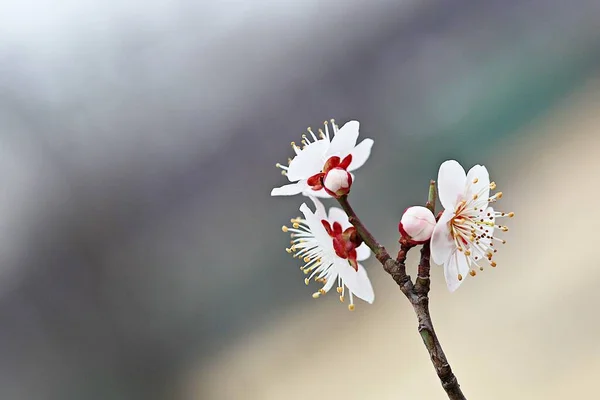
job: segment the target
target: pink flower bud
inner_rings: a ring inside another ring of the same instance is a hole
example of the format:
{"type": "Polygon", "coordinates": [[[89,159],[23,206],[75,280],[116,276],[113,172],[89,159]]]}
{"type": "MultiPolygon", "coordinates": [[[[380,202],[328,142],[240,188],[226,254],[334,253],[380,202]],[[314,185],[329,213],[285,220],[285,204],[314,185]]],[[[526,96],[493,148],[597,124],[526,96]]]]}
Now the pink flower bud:
{"type": "Polygon", "coordinates": [[[414,206],[407,209],[402,216],[399,226],[399,230],[402,236],[416,244],[421,244],[429,240],[431,237],[436,224],[435,217],[431,211],[425,207],[419,206],[414,206]]]}
{"type": "Polygon", "coordinates": [[[342,168],[334,168],[329,171],[326,174],[323,181],[323,185],[326,192],[332,196],[337,198],[341,196],[345,195],[349,193],[352,182],[352,177],[349,172],[342,168]]]}

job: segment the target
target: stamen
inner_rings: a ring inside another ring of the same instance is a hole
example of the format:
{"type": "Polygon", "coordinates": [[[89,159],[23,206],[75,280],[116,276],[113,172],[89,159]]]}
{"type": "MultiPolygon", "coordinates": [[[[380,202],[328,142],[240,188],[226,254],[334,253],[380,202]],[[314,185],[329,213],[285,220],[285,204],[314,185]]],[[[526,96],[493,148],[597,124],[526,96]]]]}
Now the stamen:
{"type": "Polygon", "coordinates": [[[285,226],[281,226],[283,227],[281,228],[283,232],[288,232],[288,227],[284,225],[285,226]]]}
{"type": "Polygon", "coordinates": [[[349,304],[348,306],[348,310],[350,311],[354,311],[355,309],[355,305],[353,304],[349,304]]]}

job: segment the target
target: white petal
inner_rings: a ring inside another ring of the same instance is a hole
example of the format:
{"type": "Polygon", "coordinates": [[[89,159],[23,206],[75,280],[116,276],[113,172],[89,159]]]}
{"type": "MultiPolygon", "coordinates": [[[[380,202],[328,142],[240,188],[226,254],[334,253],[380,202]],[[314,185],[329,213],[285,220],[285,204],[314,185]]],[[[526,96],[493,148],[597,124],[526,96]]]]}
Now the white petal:
{"type": "Polygon", "coordinates": [[[327,152],[327,156],[339,155],[342,158],[351,153],[355,146],[359,133],[359,121],[350,121],[343,125],[334,136],[327,152]]]}
{"type": "Polygon", "coordinates": [[[322,289],[326,292],[328,292],[333,286],[337,281],[337,275],[333,269],[332,272],[328,273],[329,274],[325,277],[327,280],[325,284],[322,289]]]}
{"type": "Polygon", "coordinates": [[[445,209],[451,209],[454,211],[457,203],[462,200],[462,196],[465,190],[466,176],[465,172],[461,165],[455,160],[444,161],[440,167],[438,174],[438,188],[439,198],[441,203],[445,209]]]}
{"type": "Polygon", "coordinates": [[[328,251],[333,248],[333,243],[331,238],[323,226],[321,222],[322,218],[321,218],[310,210],[308,206],[304,203],[300,206],[300,210],[303,214],[312,234],[317,242],[322,249],[328,251]]]}
{"type": "Polygon", "coordinates": [[[369,303],[374,302],[374,292],[371,283],[363,266],[358,263],[358,271],[356,271],[348,264],[346,260],[342,261],[347,265],[340,265],[339,270],[339,274],[343,282],[354,295],[369,303]]]}
{"type": "Polygon", "coordinates": [[[321,172],[325,161],[325,154],[329,145],[327,140],[322,139],[305,146],[292,160],[287,171],[287,176],[290,181],[295,181],[303,179],[307,179],[313,175],[321,172]]]}
{"type": "Polygon", "coordinates": [[[468,171],[466,179],[467,181],[466,185],[470,188],[468,192],[469,193],[465,193],[465,197],[471,197],[476,194],[483,200],[489,198],[490,186],[490,182],[488,170],[485,166],[476,165],[468,171]],[[478,182],[473,183],[475,179],[478,182]]]}
{"type": "Polygon", "coordinates": [[[363,243],[356,249],[357,253],[357,261],[361,261],[365,260],[370,257],[371,253],[371,251],[368,246],[364,243],[363,243]]]}
{"type": "Polygon", "coordinates": [[[450,292],[454,292],[461,284],[466,278],[469,272],[469,269],[466,257],[463,252],[455,251],[449,258],[444,265],[444,273],[447,286],[450,292]],[[458,277],[459,273],[462,277],[460,281],[458,277]]]}
{"type": "Polygon", "coordinates": [[[309,196],[309,197],[315,206],[315,216],[321,219],[327,219],[327,214],[324,206],[321,202],[320,200],[313,196],[309,196]]]}
{"type": "Polygon", "coordinates": [[[352,157],[352,161],[348,168],[349,171],[353,171],[361,167],[369,158],[374,141],[371,139],[365,139],[360,143],[351,151],[352,157]]]}
{"type": "Polygon", "coordinates": [[[339,191],[345,191],[349,190],[350,184],[350,173],[342,168],[334,168],[327,173],[323,181],[323,186],[330,191],[335,193],[339,193],[339,191]]]}
{"type": "Polygon", "coordinates": [[[305,196],[310,197],[312,196],[320,198],[331,198],[331,194],[330,196],[324,189],[321,189],[317,191],[312,190],[311,188],[307,186],[307,188],[302,194],[305,196]]]}
{"type": "Polygon", "coordinates": [[[492,207],[488,207],[482,215],[484,219],[493,224],[490,226],[486,226],[482,227],[487,231],[486,233],[487,237],[479,239],[480,246],[472,246],[472,256],[477,257],[476,261],[480,261],[486,257],[486,254],[479,249],[482,248],[489,248],[491,243],[494,241],[490,238],[494,235],[495,226],[494,228],[495,218],[490,219],[487,215],[489,213],[493,218],[494,214],[494,210],[492,207]]]}
{"type": "Polygon", "coordinates": [[[301,193],[309,188],[305,180],[302,180],[296,183],[288,184],[278,188],[274,188],[271,192],[271,196],[286,196],[295,195],[301,193]]]}
{"type": "Polygon", "coordinates": [[[330,223],[337,222],[341,224],[343,231],[351,226],[350,222],[349,222],[347,214],[341,209],[337,207],[331,207],[329,210],[329,217],[328,219],[330,223]]]}
{"type": "Polygon", "coordinates": [[[441,216],[434,229],[431,239],[431,255],[435,264],[441,265],[445,263],[450,255],[456,248],[453,238],[451,236],[448,223],[454,215],[454,211],[446,210],[441,216]]]}

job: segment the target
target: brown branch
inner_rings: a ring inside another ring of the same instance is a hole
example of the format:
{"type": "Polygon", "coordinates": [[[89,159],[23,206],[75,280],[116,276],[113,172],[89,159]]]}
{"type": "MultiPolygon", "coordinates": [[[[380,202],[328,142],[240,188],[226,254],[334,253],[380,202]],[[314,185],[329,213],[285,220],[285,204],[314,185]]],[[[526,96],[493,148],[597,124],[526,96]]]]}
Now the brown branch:
{"type": "Polygon", "coordinates": [[[360,220],[348,202],[347,196],[338,197],[338,202],[349,217],[349,222],[354,226],[364,242],[373,252],[378,261],[383,265],[385,271],[392,276],[392,277],[406,296],[408,297],[413,288],[413,284],[410,277],[406,273],[405,263],[399,263],[392,259],[385,247],[377,242],[377,241],[360,220]]]}
{"type": "MultiPolygon", "coordinates": [[[[418,268],[416,283],[413,285],[410,276],[406,274],[406,268],[405,263],[408,251],[415,246],[403,239],[399,240],[401,247],[396,260],[392,259],[385,247],[378,243],[374,237],[363,224],[350,205],[346,196],[342,196],[338,201],[348,216],[350,221],[367,245],[374,253],[376,257],[383,266],[385,271],[389,273],[410,302],[417,316],[419,324],[418,329],[440,381],[450,400],[466,400],[461,390],[458,382],[448,362],[434,329],[429,310],[430,268],[430,249],[429,242],[425,243],[421,251],[421,257],[418,268]]],[[[431,180],[427,205],[433,213],[435,206],[435,182],[431,180]]]]}
{"type": "Polygon", "coordinates": [[[429,260],[430,256],[430,250],[429,243],[426,243],[421,250],[421,259],[418,267],[419,271],[416,283],[414,287],[413,295],[410,300],[419,322],[418,329],[440,381],[450,400],[466,400],[466,399],[444,353],[440,342],[434,329],[429,309],[429,299],[428,294],[430,287],[429,270],[430,264],[429,260]],[[421,275],[426,273],[426,277],[421,275]]]}

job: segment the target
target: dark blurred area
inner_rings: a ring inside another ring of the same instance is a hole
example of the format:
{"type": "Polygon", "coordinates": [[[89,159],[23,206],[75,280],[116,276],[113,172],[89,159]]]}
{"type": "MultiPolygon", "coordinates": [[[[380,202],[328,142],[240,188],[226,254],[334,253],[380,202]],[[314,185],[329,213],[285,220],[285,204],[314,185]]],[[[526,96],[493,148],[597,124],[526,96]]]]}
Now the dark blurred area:
{"type": "MultiPolygon", "coordinates": [[[[597,72],[600,65],[600,1],[497,0],[332,2],[222,1],[10,1],[0,3],[0,236],[0,399],[182,399],[181,380],[199,365],[203,366],[256,329],[293,311],[292,304],[312,301],[289,256],[279,226],[297,213],[300,198],[269,198],[271,188],[285,183],[273,164],[292,155],[288,143],[329,118],[361,121],[361,136],[376,140],[372,157],[358,175],[353,195],[355,205],[388,245],[394,246],[397,222],[406,205],[422,202],[429,178],[435,177],[440,161],[454,157],[469,165],[483,162],[523,132],[521,128],[544,116],[597,72]]],[[[229,397],[207,394],[200,387],[194,399],[224,399],[229,397]]]]}

